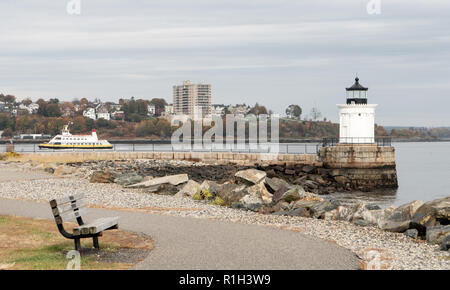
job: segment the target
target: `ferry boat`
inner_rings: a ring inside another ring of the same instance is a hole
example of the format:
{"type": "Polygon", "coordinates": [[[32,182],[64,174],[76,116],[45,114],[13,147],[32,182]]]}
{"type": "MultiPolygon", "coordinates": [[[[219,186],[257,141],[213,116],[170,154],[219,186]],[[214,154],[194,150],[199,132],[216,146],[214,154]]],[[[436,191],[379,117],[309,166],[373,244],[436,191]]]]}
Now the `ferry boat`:
{"type": "Polygon", "coordinates": [[[70,125],[65,125],[60,135],[57,135],[47,143],[41,144],[40,143],[39,148],[44,149],[111,149],[114,147],[106,140],[98,140],[97,134],[94,128],[91,135],[72,135],[69,131],[68,126],[70,125]]]}

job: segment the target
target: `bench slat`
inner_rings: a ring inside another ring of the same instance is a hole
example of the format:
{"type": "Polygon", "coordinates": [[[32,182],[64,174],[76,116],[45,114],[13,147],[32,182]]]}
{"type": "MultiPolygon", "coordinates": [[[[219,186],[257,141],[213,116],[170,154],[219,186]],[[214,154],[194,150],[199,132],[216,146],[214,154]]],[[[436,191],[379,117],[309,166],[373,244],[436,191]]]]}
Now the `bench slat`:
{"type": "Polygon", "coordinates": [[[94,222],[74,228],[73,232],[75,236],[82,235],[92,234],[96,234],[113,227],[118,229],[118,223],[119,217],[110,217],[106,218],[102,218],[94,221],[94,222]]]}
{"type": "Polygon", "coordinates": [[[52,208],[53,215],[56,216],[63,214],[70,211],[74,211],[75,209],[79,209],[83,208],[87,206],[87,204],[84,200],[80,200],[78,201],[61,205],[54,208],[52,208]]]}
{"type": "Polygon", "coordinates": [[[65,212],[67,213],[62,214],[59,216],[55,217],[55,220],[57,224],[61,224],[65,221],[75,220],[79,217],[81,217],[89,212],[87,208],[82,208],[82,209],[75,211],[65,212]]]}
{"type": "Polygon", "coordinates": [[[68,196],[56,199],[51,200],[50,203],[51,207],[53,208],[59,205],[60,205],[71,202],[75,200],[83,199],[84,197],[84,193],[79,193],[77,194],[68,196]]]}

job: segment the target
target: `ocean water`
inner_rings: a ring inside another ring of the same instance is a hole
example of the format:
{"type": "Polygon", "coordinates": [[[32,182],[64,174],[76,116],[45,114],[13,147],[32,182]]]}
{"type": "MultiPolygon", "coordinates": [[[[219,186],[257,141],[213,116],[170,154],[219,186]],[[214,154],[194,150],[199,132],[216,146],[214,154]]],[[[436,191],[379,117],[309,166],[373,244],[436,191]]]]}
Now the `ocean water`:
{"type": "Polygon", "coordinates": [[[403,143],[394,143],[396,151],[396,159],[399,188],[395,190],[379,190],[375,192],[365,193],[360,192],[346,193],[333,193],[330,197],[349,203],[360,201],[379,205],[383,207],[404,204],[414,200],[419,200],[428,201],[439,198],[450,196],[450,142],[407,142],[403,143]]]}

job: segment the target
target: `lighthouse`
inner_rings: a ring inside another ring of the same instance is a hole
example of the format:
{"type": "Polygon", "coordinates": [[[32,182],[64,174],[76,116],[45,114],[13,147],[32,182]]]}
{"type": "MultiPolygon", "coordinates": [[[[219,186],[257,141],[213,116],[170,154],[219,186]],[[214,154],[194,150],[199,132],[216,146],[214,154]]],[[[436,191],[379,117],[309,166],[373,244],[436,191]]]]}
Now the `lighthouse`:
{"type": "Polygon", "coordinates": [[[375,144],[375,114],[376,104],[368,104],[368,89],[359,83],[359,78],[355,77],[355,82],[352,86],[346,89],[346,104],[338,104],[339,111],[340,127],[339,144],[375,144]]]}

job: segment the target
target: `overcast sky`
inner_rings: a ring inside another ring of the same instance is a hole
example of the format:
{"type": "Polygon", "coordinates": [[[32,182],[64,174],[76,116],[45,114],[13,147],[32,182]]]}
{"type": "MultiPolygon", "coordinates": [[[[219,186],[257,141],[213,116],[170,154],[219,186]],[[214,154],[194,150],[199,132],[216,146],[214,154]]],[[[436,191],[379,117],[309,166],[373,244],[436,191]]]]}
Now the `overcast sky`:
{"type": "Polygon", "coordinates": [[[163,98],[172,103],[172,85],[188,80],[213,84],[213,103],[231,103],[262,104],[281,114],[289,104],[299,104],[307,115],[313,106],[317,106],[327,118],[337,122],[337,104],[345,101],[345,87],[351,86],[357,72],[364,86],[369,86],[369,102],[378,104],[376,123],[383,125],[420,126],[450,126],[450,0],[381,0],[381,14],[368,14],[366,7],[369,0],[118,0],[81,0],[81,15],[69,15],[66,10],[67,0],[0,0],[0,92],[12,94],[20,98],[57,97],[62,100],[86,97],[90,99],[117,100],[122,97],[163,98]]]}

